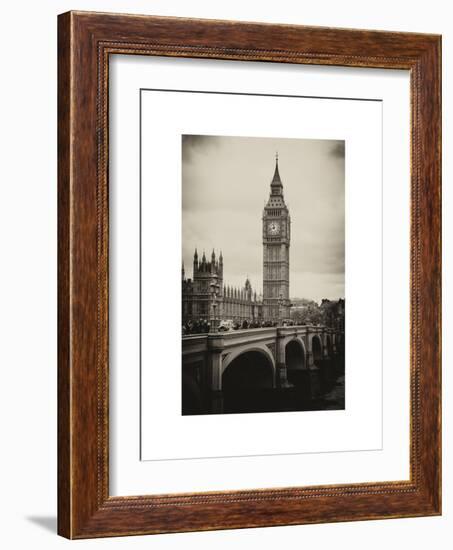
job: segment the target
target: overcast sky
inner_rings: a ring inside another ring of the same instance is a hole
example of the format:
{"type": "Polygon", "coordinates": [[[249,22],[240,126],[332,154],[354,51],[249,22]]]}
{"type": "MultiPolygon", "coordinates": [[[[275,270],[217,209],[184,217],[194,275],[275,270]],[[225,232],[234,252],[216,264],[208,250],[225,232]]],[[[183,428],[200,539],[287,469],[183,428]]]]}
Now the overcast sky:
{"type": "Polygon", "coordinates": [[[262,293],[262,212],[270,192],[270,185],[274,172],[276,150],[279,156],[279,170],[284,189],[284,197],[291,216],[290,273],[290,297],[310,298],[319,302],[322,298],[337,299],[344,296],[344,141],[204,136],[183,136],[182,151],[182,251],[187,277],[192,277],[193,249],[198,248],[200,259],[204,249],[209,260],[213,247],[217,253],[222,249],[224,260],[224,283],[242,287],[248,274],[253,288],[262,293]]]}

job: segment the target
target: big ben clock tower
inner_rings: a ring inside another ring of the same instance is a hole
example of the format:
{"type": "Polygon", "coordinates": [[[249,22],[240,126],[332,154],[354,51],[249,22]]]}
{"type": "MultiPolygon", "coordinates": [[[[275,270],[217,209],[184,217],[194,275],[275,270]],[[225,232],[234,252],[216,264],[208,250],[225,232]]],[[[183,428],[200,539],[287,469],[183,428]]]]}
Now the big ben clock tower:
{"type": "Polygon", "coordinates": [[[283,196],[283,185],[280,178],[277,153],[274,176],[272,180],[269,199],[264,209],[262,219],[263,225],[263,319],[276,321],[280,319],[288,319],[290,315],[289,282],[289,259],[290,237],[290,215],[283,196]]]}

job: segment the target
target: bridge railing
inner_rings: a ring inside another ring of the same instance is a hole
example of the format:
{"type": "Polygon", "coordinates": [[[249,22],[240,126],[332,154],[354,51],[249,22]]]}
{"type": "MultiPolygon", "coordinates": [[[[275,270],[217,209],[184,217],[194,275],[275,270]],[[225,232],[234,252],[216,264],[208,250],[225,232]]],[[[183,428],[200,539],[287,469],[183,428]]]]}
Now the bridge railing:
{"type": "Polygon", "coordinates": [[[208,335],[215,334],[220,334],[225,337],[230,337],[231,335],[249,333],[271,333],[277,331],[290,333],[297,331],[298,334],[309,333],[319,333],[323,332],[332,334],[335,333],[339,333],[339,331],[333,328],[322,325],[292,325],[290,326],[245,328],[235,329],[224,331],[219,331],[216,333],[211,332],[209,333],[183,334],[183,339],[188,339],[200,337],[206,338],[208,335]]]}

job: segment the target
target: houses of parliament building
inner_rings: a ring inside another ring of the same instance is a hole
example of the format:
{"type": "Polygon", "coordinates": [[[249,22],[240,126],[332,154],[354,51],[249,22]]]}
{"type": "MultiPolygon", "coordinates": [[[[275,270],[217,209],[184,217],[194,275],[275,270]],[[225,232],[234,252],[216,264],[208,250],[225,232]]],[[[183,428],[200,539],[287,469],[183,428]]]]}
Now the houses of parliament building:
{"type": "Polygon", "coordinates": [[[193,258],[193,278],[186,278],[184,264],[182,268],[182,322],[216,319],[231,319],[238,322],[245,320],[252,321],[273,321],[290,318],[289,279],[290,215],[284,200],[283,187],[279,171],[277,154],[274,175],[270,185],[270,194],[262,216],[263,272],[263,295],[258,297],[247,277],[243,288],[234,288],[224,284],[224,268],[222,252],[217,259],[214,250],[208,262],[204,252],[200,261],[196,249],[193,258]]]}

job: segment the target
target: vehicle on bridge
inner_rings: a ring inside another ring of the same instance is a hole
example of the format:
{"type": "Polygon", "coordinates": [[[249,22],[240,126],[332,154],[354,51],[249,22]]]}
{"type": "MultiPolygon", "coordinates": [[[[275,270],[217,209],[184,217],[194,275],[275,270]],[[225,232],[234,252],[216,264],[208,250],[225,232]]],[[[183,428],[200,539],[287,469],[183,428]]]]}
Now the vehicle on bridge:
{"type": "Polygon", "coordinates": [[[234,323],[232,319],[227,319],[229,320],[221,320],[219,324],[218,330],[221,331],[226,331],[233,330],[234,326],[234,323]]]}

